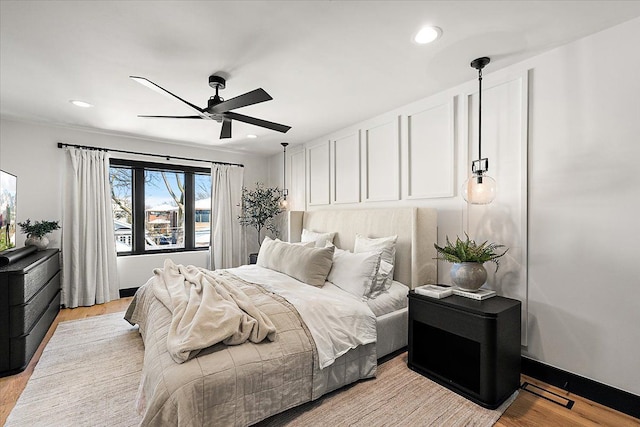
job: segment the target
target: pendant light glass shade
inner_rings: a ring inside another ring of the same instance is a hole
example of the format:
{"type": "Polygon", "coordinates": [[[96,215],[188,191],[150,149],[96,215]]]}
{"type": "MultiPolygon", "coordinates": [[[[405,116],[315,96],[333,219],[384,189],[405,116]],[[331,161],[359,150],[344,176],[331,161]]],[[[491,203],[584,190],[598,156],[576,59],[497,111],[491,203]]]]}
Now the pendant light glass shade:
{"type": "Polygon", "coordinates": [[[496,181],[491,177],[485,174],[481,174],[473,173],[471,177],[467,179],[462,188],[462,193],[464,200],[472,204],[489,204],[495,199],[496,193],[496,181]]]}

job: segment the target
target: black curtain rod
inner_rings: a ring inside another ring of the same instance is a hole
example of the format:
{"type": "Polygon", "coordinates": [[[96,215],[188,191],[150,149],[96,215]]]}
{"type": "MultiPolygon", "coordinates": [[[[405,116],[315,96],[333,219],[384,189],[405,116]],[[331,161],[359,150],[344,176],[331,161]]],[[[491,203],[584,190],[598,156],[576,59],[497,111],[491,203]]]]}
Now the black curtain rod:
{"type": "Polygon", "coordinates": [[[57,143],[58,148],[71,147],[91,150],[111,152],[116,152],[137,155],[156,157],[163,158],[167,160],[175,159],[198,162],[203,162],[211,164],[217,164],[235,166],[240,167],[244,167],[243,164],[224,162],[204,160],[200,159],[195,159],[170,155],[164,155],[149,153],[145,153],[123,150],[107,148],[87,146],[63,143],[57,143]]]}

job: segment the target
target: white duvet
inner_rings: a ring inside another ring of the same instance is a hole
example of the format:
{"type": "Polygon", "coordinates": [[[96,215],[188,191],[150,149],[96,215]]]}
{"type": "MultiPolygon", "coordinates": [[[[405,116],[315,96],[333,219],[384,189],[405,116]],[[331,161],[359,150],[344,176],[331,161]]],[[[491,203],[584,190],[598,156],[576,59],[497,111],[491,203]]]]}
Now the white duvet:
{"type": "Polygon", "coordinates": [[[328,282],[321,289],[303,283],[284,274],[256,265],[248,265],[240,267],[228,269],[228,271],[246,281],[259,284],[268,290],[281,296],[294,306],[306,324],[311,333],[316,345],[321,369],[329,366],[339,357],[357,346],[376,342],[376,318],[368,305],[328,282]]]}

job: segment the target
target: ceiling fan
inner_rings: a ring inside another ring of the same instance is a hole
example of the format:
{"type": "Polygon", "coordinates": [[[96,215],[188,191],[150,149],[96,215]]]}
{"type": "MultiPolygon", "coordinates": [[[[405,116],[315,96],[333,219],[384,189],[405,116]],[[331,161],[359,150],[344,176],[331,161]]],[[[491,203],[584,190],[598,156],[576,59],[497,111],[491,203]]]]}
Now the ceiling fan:
{"type": "Polygon", "coordinates": [[[285,133],[292,127],[284,125],[248,116],[230,111],[235,109],[271,100],[273,99],[267,92],[260,88],[236,97],[225,101],[222,97],[219,96],[218,91],[225,88],[226,84],[226,80],[222,77],[213,74],[209,78],[209,85],[216,90],[216,95],[209,98],[207,108],[201,108],[181,98],[144,77],[130,76],[131,79],[159,93],[173,97],[187,105],[198,114],[197,115],[187,116],[174,116],[140,115],[137,117],[153,118],[197,119],[212,120],[222,124],[220,139],[232,138],[232,120],[238,121],[284,133],[285,133]]]}

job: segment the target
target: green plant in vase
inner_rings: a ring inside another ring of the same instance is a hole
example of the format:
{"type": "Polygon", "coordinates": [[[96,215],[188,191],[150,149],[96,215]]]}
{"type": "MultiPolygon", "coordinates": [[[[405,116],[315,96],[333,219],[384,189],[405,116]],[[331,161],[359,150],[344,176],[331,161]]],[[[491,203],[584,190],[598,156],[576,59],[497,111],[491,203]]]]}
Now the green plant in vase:
{"type": "Polygon", "coordinates": [[[485,242],[478,244],[465,233],[465,239],[463,240],[457,237],[455,242],[452,243],[447,236],[445,246],[441,247],[436,244],[434,246],[438,254],[437,259],[453,263],[451,274],[452,280],[456,286],[464,290],[475,291],[481,287],[485,282],[487,277],[487,273],[483,264],[487,262],[492,262],[495,264],[497,273],[499,266],[499,259],[507,253],[509,249],[501,250],[506,247],[500,244],[485,242]]]}
{"type": "Polygon", "coordinates": [[[46,235],[56,230],[60,229],[59,222],[57,221],[50,221],[44,220],[31,223],[31,219],[27,219],[26,221],[18,224],[20,227],[23,234],[24,232],[27,236],[25,243],[26,246],[36,246],[40,250],[44,250],[49,245],[49,241],[46,235]]]}

